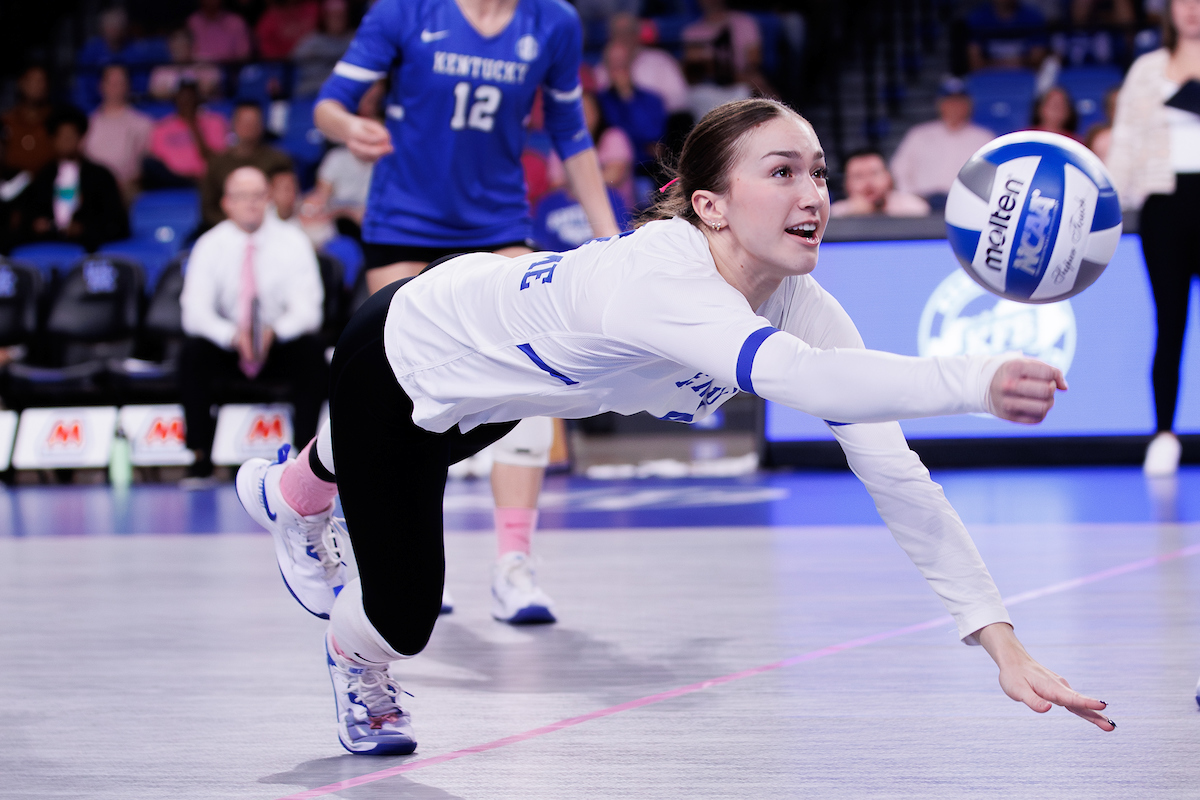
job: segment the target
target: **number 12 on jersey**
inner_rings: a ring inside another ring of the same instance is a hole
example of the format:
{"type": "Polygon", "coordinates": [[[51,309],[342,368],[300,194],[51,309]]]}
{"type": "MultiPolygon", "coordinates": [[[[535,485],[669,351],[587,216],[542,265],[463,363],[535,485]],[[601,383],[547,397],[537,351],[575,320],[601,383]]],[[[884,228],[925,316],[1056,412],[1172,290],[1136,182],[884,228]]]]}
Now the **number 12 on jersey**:
{"type": "Polygon", "coordinates": [[[451,130],[461,130],[467,127],[489,133],[493,129],[495,113],[501,101],[502,93],[498,87],[486,84],[478,86],[473,93],[474,101],[472,103],[472,86],[468,81],[458,82],[454,88],[455,100],[455,109],[450,124],[451,130]]]}

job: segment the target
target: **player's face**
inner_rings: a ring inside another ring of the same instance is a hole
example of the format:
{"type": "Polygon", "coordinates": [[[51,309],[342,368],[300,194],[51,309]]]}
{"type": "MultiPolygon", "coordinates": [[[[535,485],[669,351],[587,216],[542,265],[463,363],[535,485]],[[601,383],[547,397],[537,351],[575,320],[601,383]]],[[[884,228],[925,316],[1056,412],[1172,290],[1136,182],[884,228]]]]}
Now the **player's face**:
{"type": "Polygon", "coordinates": [[[815,133],[808,123],[790,114],[762,124],[745,136],[740,146],[740,155],[730,174],[730,185],[725,197],[723,216],[735,245],[744,255],[745,266],[781,276],[810,273],[816,265],[819,244],[828,220],[829,205],[825,157],[815,133]]]}

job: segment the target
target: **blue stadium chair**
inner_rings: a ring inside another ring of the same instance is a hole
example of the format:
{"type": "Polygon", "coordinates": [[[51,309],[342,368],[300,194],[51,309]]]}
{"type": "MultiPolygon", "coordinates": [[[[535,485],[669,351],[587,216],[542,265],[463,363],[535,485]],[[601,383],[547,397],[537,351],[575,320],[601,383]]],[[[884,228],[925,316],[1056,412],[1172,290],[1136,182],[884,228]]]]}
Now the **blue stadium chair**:
{"type": "Polygon", "coordinates": [[[271,100],[270,84],[274,80],[282,90],[288,88],[285,83],[286,76],[284,64],[270,63],[268,64],[248,64],[243,66],[238,75],[236,93],[236,98],[252,100],[265,104],[271,100]]]}
{"type": "Polygon", "coordinates": [[[1086,66],[1065,69],[1061,72],[1058,82],[1073,98],[1079,118],[1078,132],[1081,136],[1094,124],[1105,122],[1104,103],[1104,95],[1109,89],[1120,86],[1123,80],[1122,72],[1115,66],[1086,66]]]}
{"type": "Polygon", "coordinates": [[[174,242],[163,243],[154,239],[142,238],[134,238],[105,244],[96,253],[123,256],[141,265],[145,278],[145,287],[148,293],[153,291],[160,276],[179,249],[174,246],[174,242]]]}
{"type": "Polygon", "coordinates": [[[291,156],[295,162],[302,189],[310,188],[314,182],[316,169],[324,155],[327,148],[327,142],[323,134],[316,128],[313,118],[315,98],[293,98],[289,105],[286,129],[279,146],[291,156]]]}
{"type": "Polygon", "coordinates": [[[974,102],[973,120],[1000,135],[1029,127],[1035,94],[1035,73],[1031,70],[1013,69],[1009,70],[981,70],[966,76],[968,91],[974,102]]]}
{"type": "Polygon", "coordinates": [[[13,260],[24,261],[37,267],[45,279],[50,279],[55,272],[65,272],[68,267],[87,253],[81,245],[66,243],[44,242],[22,245],[13,249],[10,256],[13,260]]]}
{"type": "Polygon", "coordinates": [[[174,103],[170,101],[150,100],[145,100],[134,103],[134,107],[151,118],[156,121],[160,120],[174,113],[175,109],[174,103]]]}
{"type": "Polygon", "coordinates": [[[130,220],[133,238],[154,241],[172,248],[175,253],[184,247],[189,237],[200,224],[201,216],[199,191],[194,189],[166,189],[143,192],[135,201],[130,210],[130,220]]]}
{"type": "Polygon", "coordinates": [[[344,281],[347,287],[354,286],[359,271],[362,267],[364,260],[364,255],[359,242],[352,237],[342,235],[338,235],[326,242],[322,249],[326,253],[333,256],[340,261],[344,269],[344,281]]]}

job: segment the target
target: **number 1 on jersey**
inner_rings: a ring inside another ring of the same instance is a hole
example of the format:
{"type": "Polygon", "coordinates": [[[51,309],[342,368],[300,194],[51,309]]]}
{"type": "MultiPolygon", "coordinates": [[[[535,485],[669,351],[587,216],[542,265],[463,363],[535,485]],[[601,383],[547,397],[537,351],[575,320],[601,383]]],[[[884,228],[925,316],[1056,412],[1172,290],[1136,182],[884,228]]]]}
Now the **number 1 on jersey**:
{"type": "Polygon", "coordinates": [[[450,124],[452,130],[461,130],[466,127],[487,132],[492,130],[494,123],[494,116],[501,99],[501,90],[495,86],[483,84],[477,87],[474,92],[474,102],[468,107],[471,96],[471,83],[463,81],[454,86],[455,108],[450,124]]]}

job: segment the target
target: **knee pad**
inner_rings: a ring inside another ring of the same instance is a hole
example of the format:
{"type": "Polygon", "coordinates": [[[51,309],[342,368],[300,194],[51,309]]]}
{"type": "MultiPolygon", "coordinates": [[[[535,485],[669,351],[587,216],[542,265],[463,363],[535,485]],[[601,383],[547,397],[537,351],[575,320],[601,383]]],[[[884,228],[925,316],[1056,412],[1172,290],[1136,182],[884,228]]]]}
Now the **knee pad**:
{"type": "Polygon", "coordinates": [[[493,445],[493,454],[495,462],[524,467],[544,468],[549,464],[550,450],[553,442],[554,428],[553,419],[546,417],[534,417],[520,421],[516,427],[493,445]]]}

